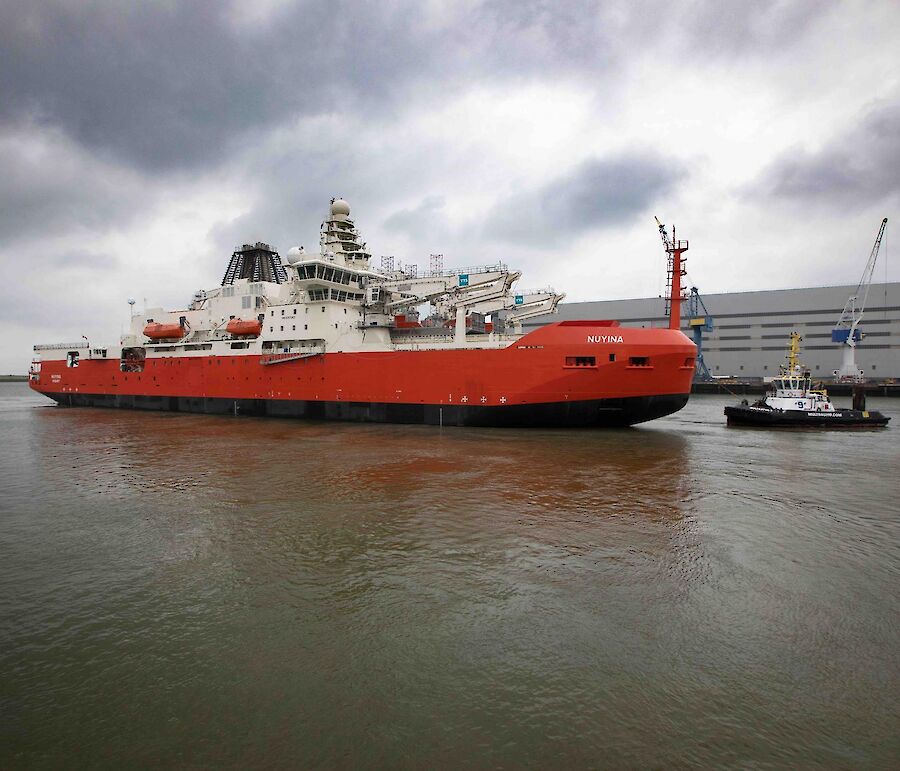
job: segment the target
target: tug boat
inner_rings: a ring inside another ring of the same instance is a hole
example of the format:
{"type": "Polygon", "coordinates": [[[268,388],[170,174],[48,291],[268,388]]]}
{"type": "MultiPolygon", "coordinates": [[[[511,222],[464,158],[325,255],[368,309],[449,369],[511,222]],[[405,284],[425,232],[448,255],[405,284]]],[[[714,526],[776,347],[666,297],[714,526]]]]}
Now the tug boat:
{"type": "Polygon", "coordinates": [[[62,405],[439,425],[585,427],[633,425],[679,411],[689,398],[697,348],[678,328],[626,328],[611,320],[578,320],[550,323],[523,334],[522,321],[554,312],[563,295],[550,288],[523,292],[512,287],[521,274],[500,263],[444,271],[441,255],[433,255],[428,272],[384,256],[376,268],[343,199],[333,199],[321,228],[319,249],[315,254],[293,246],[284,259],[264,241],[236,247],[219,286],[197,291],[185,309],[146,308],[132,315],[130,329],[113,344],[55,343],[36,345],[29,386],[62,405]],[[431,314],[419,320],[420,309],[431,306],[431,314]]]}
{"type": "Polygon", "coordinates": [[[741,405],[724,407],[728,425],[767,427],[860,428],[867,427],[877,428],[887,426],[890,418],[877,411],[868,411],[865,407],[865,393],[861,386],[854,389],[852,409],[835,408],[825,389],[813,389],[809,370],[802,365],[799,361],[801,336],[795,332],[791,332],[787,366],[782,365],[780,375],[773,380],[772,389],[764,398],[751,405],[745,399],[741,405]]]}

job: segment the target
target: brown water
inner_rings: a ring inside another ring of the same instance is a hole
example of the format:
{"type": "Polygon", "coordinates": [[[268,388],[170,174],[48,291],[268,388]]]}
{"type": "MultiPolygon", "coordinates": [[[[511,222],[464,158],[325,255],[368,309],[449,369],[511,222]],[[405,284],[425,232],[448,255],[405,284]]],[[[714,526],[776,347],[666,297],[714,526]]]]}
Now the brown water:
{"type": "Polygon", "coordinates": [[[0,767],[226,766],[231,767],[781,767],[890,768],[900,763],[900,402],[869,403],[894,416],[895,427],[879,432],[771,432],[725,428],[720,397],[697,397],[679,414],[630,431],[568,432],[355,425],[57,408],[13,383],[0,391],[0,767]]]}

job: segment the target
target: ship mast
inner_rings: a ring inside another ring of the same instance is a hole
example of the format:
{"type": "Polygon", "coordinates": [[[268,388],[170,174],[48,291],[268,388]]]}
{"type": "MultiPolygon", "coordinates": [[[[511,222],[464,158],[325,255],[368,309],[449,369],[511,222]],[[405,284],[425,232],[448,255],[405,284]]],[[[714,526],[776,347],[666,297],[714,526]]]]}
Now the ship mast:
{"type": "Polygon", "coordinates": [[[788,361],[788,371],[792,373],[800,369],[800,365],[799,357],[800,351],[800,343],[802,339],[801,335],[797,332],[793,331],[790,336],[789,352],[787,357],[788,361]]]}
{"type": "Polygon", "coordinates": [[[680,330],[682,293],[681,282],[682,276],[686,275],[682,254],[689,249],[689,242],[685,240],[676,240],[674,225],[671,241],[668,236],[665,225],[655,218],[665,250],[668,256],[667,271],[666,313],[669,317],[669,329],[680,330]]]}
{"type": "Polygon", "coordinates": [[[328,218],[322,223],[320,231],[320,248],[321,254],[327,257],[332,256],[341,256],[345,265],[362,269],[369,269],[371,255],[362,239],[353,219],[350,218],[350,206],[344,199],[334,198],[331,202],[328,218]]]}

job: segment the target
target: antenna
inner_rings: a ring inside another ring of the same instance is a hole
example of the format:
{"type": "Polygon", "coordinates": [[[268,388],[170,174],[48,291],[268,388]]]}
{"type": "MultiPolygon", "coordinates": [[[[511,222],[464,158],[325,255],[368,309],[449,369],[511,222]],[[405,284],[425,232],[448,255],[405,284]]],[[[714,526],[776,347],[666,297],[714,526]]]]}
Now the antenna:
{"type": "Polygon", "coordinates": [[[430,275],[440,275],[444,273],[443,258],[443,254],[430,254],[430,275]]]}

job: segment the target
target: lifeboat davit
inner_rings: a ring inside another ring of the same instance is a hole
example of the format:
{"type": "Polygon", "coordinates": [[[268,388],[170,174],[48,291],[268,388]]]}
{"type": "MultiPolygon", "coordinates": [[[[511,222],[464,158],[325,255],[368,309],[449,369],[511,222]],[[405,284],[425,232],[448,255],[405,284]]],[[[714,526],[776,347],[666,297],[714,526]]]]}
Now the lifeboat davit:
{"type": "Polygon", "coordinates": [[[179,339],[183,337],[187,334],[187,330],[180,324],[162,324],[157,322],[148,324],[143,330],[143,334],[147,337],[153,340],[162,340],[179,339]]]}
{"type": "Polygon", "coordinates": [[[257,336],[261,333],[262,327],[262,323],[258,320],[244,320],[237,318],[230,320],[226,326],[226,333],[237,336],[257,336]]]}

